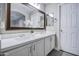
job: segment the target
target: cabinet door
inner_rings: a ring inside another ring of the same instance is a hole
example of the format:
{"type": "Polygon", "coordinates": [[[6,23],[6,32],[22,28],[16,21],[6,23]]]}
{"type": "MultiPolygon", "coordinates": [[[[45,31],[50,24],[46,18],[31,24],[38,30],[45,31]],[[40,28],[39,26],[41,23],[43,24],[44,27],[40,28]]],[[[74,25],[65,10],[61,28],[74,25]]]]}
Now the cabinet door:
{"type": "Polygon", "coordinates": [[[55,35],[51,36],[50,40],[51,44],[51,50],[53,50],[55,46],[55,35]]]}
{"type": "Polygon", "coordinates": [[[23,46],[23,47],[18,48],[4,53],[6,57],[7,56],[28,56],[28,47],[27,46],[23,46]]]}
{"type": "Polygon", "coordinates": [[[50,43],[50,37],[46,37],[48,38],[45,38],[45,55],[47,55],[50,51],[51,46],[50,45],[51,41],[50,43]]]}
{"type": "Polygon", "coordinates": [[[28,48],[29,56],[33,56],[33,46],[31,46],[28,48]]]}
{"type": "Polygon", "coordinates": [[[35,44],[33,42],[32,44],[29,48],[29,56],[36,56],[35,49],[35,44]]]}
{"type": "Polygon", "coordinates": [[[35,45],[35,49],[34,47],[35,51],[36,56],[44,56],[45,55],[44,52],[44,39],[41,40],[36,42],[35,45]]]}

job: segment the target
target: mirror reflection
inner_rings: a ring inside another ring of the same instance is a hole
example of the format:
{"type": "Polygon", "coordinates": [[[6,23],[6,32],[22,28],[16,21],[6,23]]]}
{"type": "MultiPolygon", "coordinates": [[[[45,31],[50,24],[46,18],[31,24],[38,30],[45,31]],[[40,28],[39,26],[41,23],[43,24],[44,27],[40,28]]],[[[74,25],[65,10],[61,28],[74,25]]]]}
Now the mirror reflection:
{"type": "Polygon", "coordinates": [[[45,14],[36,9],[32,6],[28,4],[27,4],[13,3],[11,4],[10,5],[11,9],[10,7],[10,27],[18,27],[31,28],[44,28],[45,24],[44,21],[45,23],[44,15],[45,14]]]}
{"type": "Polygon", "coordinates": [[[54,26],[54,19],[53,15],[49,14],[48,16],[47,14],[47,26],[54,26]]]}

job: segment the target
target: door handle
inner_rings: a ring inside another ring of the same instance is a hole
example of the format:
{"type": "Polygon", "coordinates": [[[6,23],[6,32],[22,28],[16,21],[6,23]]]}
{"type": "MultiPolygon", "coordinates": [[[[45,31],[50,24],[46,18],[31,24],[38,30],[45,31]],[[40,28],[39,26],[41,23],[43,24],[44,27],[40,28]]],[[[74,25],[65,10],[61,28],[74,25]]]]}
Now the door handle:
{"type": "Polygon", "coordinates": [[[62,28],[60,31],[63,32],[62,28]]]}

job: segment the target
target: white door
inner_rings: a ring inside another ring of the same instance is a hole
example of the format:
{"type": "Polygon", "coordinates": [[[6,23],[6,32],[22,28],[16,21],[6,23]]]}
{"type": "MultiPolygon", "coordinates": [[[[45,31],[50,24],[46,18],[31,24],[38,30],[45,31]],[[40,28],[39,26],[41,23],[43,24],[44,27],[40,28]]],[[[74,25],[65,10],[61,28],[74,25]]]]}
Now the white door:
{"type": "Polygon", "coordinates": [[[71,4],[63,4],[61,7],[61,49],[67,52],[69,52],[73,54],[79,55],[79,30],[78,32],[79,28],[79,4],[73,4],[69,3],[71,4]]]}

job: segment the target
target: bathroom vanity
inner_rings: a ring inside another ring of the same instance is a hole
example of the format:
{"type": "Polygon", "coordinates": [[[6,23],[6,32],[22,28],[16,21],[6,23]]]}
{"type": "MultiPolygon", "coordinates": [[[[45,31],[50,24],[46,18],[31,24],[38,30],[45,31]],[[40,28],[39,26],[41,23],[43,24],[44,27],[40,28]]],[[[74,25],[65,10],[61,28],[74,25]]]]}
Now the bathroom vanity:
{"type": "MultiPolygon", "coordinates": [[[[1,41],[1,54],[5,56],[44,56],[48,55],[48,53],[52,51],[55,47],[55,33],[54,31],[50,31],[50,32],[45,31],[41,33],[36,33],[32,31],[33,32],[28,34],[25,32],[26,33],[21,33],[17,34],[17,32],[14,34],[8,34],[4,33],[6,34],[0,34],[2,35],[1,38],[2,36],[1,41]],[[6,39],[4,35],[6,35],[7,38],[6,39]]],[[[7,10],[6,14],[7,18],[6,16],[6,27],[5,25],[6,32],[7,32],[18,30],[16,31],[23,30],[46,30],[46,16],[45,12],[42,11],[37,9],[29,4],[23,4],[25,3],[21,4],[23,3],[19,4],[17,4],[11,3],[13,4],[8,3],[7,5],[6,12],[7,10]]]]}
{"type": "Polygon", "coordinates": [[[51,33],[42,33],[38,34],[34,33],[30,35],[26,36],[26,34],[23,34],[19,36],[14,38],[10,38],[1,40],[1,50],[3,55],[6,56],[43,56],[47,55],[50,51],[54,49],[55,45],[55,32],[51,33]]]}

